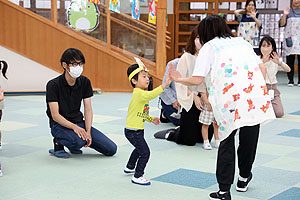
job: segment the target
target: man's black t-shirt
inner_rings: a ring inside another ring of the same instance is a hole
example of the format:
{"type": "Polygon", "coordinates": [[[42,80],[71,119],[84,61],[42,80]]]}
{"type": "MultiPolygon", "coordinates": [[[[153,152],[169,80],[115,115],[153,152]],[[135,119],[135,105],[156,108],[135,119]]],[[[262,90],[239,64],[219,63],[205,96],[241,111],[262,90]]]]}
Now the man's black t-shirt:
{"type": "Polygon", "coordinates": [[[70,86],[67,82],[65,78],[65,73],[51,80],[47,84],[46,89],[47,115],[49,118],[50,128],[56,123],[52,118],[48,102],[58,102],[59,110],[59,114],[61,115],[69,121],[75,123],[83,122],[83,115],[80,109],[82,100],[89,97],[93,96],[92,86],[90,81],[87,77],[83,76],[78,77],[74,86],[70,86]]]}

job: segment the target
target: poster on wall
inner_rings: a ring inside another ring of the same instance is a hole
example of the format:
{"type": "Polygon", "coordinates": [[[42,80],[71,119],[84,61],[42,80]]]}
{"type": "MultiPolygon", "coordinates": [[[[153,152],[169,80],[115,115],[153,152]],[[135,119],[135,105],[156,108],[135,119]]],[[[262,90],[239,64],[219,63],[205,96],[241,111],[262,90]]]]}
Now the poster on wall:
{"type": "Polygon", "coordinates": [[[157,10],[157,6],[158,0],[149,0],[149,13],[148,22],[154,24],[156,24],[156,18],[157,10]]]}
{"type": "Polygon", "coordinates": [[[133,0],[132,5],[132,18],[133,18],[137,20],[139,20],[140,16],[140,0],[133,0]]]}
{"type": "Polygon", "coordinates": [[[70,4],[67,10],[67,22],[69,27],[77,31],[91,32],[97,28],[99,24],[99,11],[96,5],[96,4],[89,2],[85,0],[75,0],[70,3],[70,4]]]}
{"type": "Polygon", "coordinates": [[[120,0],[110,0],[109,7],[109,9],[115,12],[120,13],[120,0]]]}

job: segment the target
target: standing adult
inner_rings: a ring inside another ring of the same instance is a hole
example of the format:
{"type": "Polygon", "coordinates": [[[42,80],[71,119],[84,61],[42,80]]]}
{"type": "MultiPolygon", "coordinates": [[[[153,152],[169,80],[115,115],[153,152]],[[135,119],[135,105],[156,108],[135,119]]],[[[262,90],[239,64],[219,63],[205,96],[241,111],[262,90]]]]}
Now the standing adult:
{"type": "Polygon", "coordinates": [[[275,118],[270,99],[265,82],[265,68],[261,61],[254,52],[251,45],[240,37],[234,38],[224,19],[216,15],[211,15],[202,20],[199,25],[198,32],[201,44],[203,45],[199,52],[192,77],[188,78],[181,77],[180,73],[173,68],[170,69],[173,78],[176,82],[188,85],[199,85],[205,79],[206,80],[209,94],[209,101],[212,106],[214,115],[219,127],[220,146],[218,151],[216,175],[220,190],[209,195],[210,199],[218,199],[231,200],[230,189],[234,179],[235,163],[235,149],[234,136],[239,129],[239,146],[237,152],[238,158],[239,176],[236,188],[237,191],[246,192],[252,177],[251,169],[255,158],[260,126],[263,121],[270,119],[275,118]]]}
{"type": "Polygon", "coordinates": [[[245,9],[239,9],[234,12],[238,22],[239,22],[238,31],[238,36],[243,38],[250,43],[253,47],[255,52],[258,53],[259,40],[260,32],[262,26],[261,17],[257,11],[256,8],[256,4],[255,0],[247,0],[245,5],[245,9]]]}
{"type": "Polygon", "coordinates": [[[85,59],[81,51],[73,48],[69,48],[63,53],[60,61],[64,71],[64,73],[48,82],[46,88],[47,115],[49,118],[51,133],[53,137],[54,149],[50,149],[49,153],[57,157],[62,158],[70,157],[71,155],[64,150],[64,146],[68,148],[72,154],[82,154],[81,148],[85,146],[92,148],[101,153],[107,156],[111,156],[115,154],[117,150],[116,144],[98,130],[92,127],[93,113],[91,103],[91,98],[93,94],[90,80],[86,77],[81,75],[85,63],[85,59]],[[81,102],[83,102],[84,108],[84,117],[80,110],[81,102]]]}
{"type": "Polygon", "coordinates": [[[284,42],[284,46],[286,58],[287,63],[291,69],[291,71],[287,73],[288,79],[288,86],[292,87],[294,84],[294,65],[295,57],[297,54],[298,62],[298,85],[300,88],[300,71],[299,67],[300,63],[300,39],[299,41],[300,35],[300,0],[292,0],[292,8],[286,8],[282,17],[279,22],[279,26],[281,27],[285,27],[285,31],[284,36],[285,40],[284,42]]]}
{"type": "MultiPolygon", "coordinates": [[[[203,142],[203,139],[201,135],[201,123],[199,123],[199,119],[200,111],[202,108],[202,103],[200,97],[199,98],[198,86],[188,86],[176,83],[175,85],[176,87],[177,99],[180,104],[182,108],[180,122],[180,127],[176,129],[172,129],[165,131],[161,131],[153,135],[158,138],[166,139],[170,141],[174,141],[178,144],[182,144],[192,146],[199,142],[203,142]]],[[[195,63],[198,55],[199,50],[201,46],[198,35],[198,25],[193,30],[185,48],[185,51],[178,62],[177,69],[180,73],[182,77],[191,77],[194,70],[195,63]]],[[[211,139],[213,134],[212,129],[209,129],[209,138],[211,139]]]]}

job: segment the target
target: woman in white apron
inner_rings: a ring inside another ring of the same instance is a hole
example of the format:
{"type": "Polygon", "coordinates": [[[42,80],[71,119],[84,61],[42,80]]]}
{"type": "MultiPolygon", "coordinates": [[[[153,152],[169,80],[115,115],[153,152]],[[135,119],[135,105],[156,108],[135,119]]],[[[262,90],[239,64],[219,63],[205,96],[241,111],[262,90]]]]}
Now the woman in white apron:
{"type": "Polygon", "coordinates": [[[288,78],[289,82],[288,81],[288,86],[292,87],[294,84],[294,67],[295,55],[297,55],[298,61],[298,84],[297,84],[300,88],[300,72],[299,68],[300,62],[300,0],[292,0],[292,8],[286,8],[282,17],[279,23],[280,27],[285,27],[284,39],[284,50],[285,48],[284,54],[286,55],[286,59],[287,63],[291,69],[291,71],[287,73],[288,78]]]}
{"type": "Polygon", "coordinates": [[[218,151],[216,175],[220,190],[209,195],[210,199],[222,199],[231,200],[230,189],[234,179],[235,163],[235,149],[234,136],[239,129],[239,146],[237,152],[238,158],[239,176],[236,188],[237,191],[246,192],[252,177],[251,169],[255,158],[260,126],[261,123],[269,119],[274,119],[275,117],[270,98],[266,91],[267,89],[265,82],[265,68],[262,62],[253,50],[251,45],[242,38],[233,36],[224,19],[216,15],[212,15],[207,17],[200,22],[198,32],[200,41],[203,46],[199,52],[192,77],[188,78],[181,77],[179,72],[172,68],[170,70],[174,81],[187,85],[199,85],[205,79],[209,94],[209,101],[212,106],[215,118],[219,127],[219,137],[221,142],[218,151]]]}
{"type": "Polygon", "coordinates": [[[255,0],[247,0],[245,6],[245,10],[243,9],[236,10],[234,13],[239,23],[237,35],[238,37],[242,37],[251,44],[257,54],[258,52],[259,40],[261,25],[262,27],[261,16],[257,12],[256,8],[256,4],[255,0]]]}

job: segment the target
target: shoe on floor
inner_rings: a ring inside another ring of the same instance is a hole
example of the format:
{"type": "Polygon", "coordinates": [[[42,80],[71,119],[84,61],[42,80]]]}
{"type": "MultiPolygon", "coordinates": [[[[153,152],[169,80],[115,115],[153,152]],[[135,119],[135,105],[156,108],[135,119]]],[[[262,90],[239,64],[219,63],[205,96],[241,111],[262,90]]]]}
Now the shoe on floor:
{"type": "Polygon", "coordinates": [[[142,177],[136,178],[133,176],[131,180],[131,182],[136,184],[143,185],[149,185],[152,183],[150,181],[142,177]]]}
{"type": "Polygon", "coordinates": [[[2,149],[2,144],[0,142],[0,152],[2,149]]]}
{"type": "Polygon", "coordinates": [[[212,148],[210,144],[211,143],[203,143],[203,148],[206,150],[212,150],[212,148]]]}
{"type": "Polygon", "coordinates": [[[248,176],[247,181],[242,181],[238,180],[236,187],[236,190],[239,192],[246,192],[248,188],[250,181],[251,183],[252,177],[252,173],[250,173],[249,178],[248,176]]]}
{"type": "Polygon", "coordinates": [[[167,137],[165,137],[171,133],[171,132],[175,132],[177,130],[174,128],[170,129],[164,130],[158,132],[154,134],[154,137],[158,139],[167,139],[167,137]]]}
{"type": "Polygon", "coordinates": [[[123,171],[124,173],[129,175],[130,174],[134,174],[135,173],[135,169],[130,169],[126,167],[125,167],[123,171]]]}
{"type": "Polygon", "coordinates": [[[297,86],[300,87],[300,83],[299,82],[297,86]]]}
{"type": "Polygon", "coordinates": [[[295,85],[292,83],[288,83],[288,87],[293,87],[295,85]]]}
{"type": "Polygon", "coordinates": [[[231,197],[230,192],[225,192],[224,194],[220,194],[220,191],[216,192],[213,192],[209,194],[209,196],[210,200],[231,200],[231,197]]]}
{"type": "Polygon", "coordinates": [[[0,169],[0,177],[4,175],[3,174],[1,168],[0,169]]]}
{"type": "Polygon", "coordinates": [[[56,157],[61,158],[69,158],[70,156],[71,155],[64,150],[54,151],[54,149],[50,149],[49,152],[50,154],[56,157]]]}

